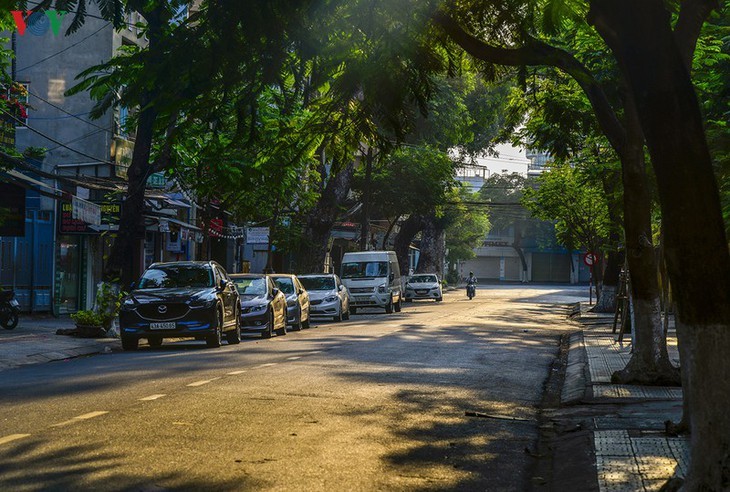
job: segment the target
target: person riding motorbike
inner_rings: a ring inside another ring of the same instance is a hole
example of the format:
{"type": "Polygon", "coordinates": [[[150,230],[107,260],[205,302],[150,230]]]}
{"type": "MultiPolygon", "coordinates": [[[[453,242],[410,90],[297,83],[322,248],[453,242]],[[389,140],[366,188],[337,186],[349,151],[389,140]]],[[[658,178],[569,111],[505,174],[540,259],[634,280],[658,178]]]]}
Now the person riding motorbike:
{"type": "Polygon", "coordinates": [[[470,299],[474,298],[477,281],[477,279],[474,275],[473,272],[469,272],[469,276],[466,280],[466,288],[469,299],[470,299]]]}

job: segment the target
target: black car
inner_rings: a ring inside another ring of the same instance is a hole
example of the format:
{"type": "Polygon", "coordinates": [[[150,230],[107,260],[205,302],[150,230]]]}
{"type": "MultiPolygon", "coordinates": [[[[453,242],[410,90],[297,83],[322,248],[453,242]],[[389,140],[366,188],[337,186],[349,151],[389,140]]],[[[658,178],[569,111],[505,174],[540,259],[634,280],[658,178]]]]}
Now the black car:
{"type": "Polygon", "coordinates": [[[275,285],[270,276],[263,274],[235,274],[231,277],[240,295],[241,315],[240,323],[243,331],[255,331],[260,332],[262,337],[267,338],[271,337],[274,332],[281,335],[286,335],[287,311],[287,304],[285,296],[275,285]]]}
{"type": "Polygon", "coordinates": [[[214,261],[154,263],[144,273],[129,295],[124,300],[119,313],[121,339],[124,350],[135,350],[141,338],[146,338],[152,347],[160,346],[164,338],[175,338],[192,337],[205,340],[209,347],[220,347],[223,334],[230,345],[240,343],[240,327],[239,323],[240,309],[238,291],[224,269],[214,261]]]}

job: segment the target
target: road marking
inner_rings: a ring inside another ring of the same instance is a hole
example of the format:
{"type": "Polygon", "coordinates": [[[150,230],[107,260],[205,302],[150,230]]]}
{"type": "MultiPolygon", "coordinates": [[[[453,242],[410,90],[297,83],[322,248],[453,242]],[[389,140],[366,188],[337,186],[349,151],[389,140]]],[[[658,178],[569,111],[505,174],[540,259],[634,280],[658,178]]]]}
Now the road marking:
{"type": "Polygon", "coordinates": [[[273,366],[278,364],[276,363],[265,363],[267,364],[263,364],[253,367],[253,369],[256,369],[268,367],[273,366]]]}
{"type": "Polygon", "coordinates": [[[6,436],[0,438],[0,445],[24,438],[28,437],[32,434],[13,434],[11,435],[6,436]]]}
{"type": "Polygon", "coordinates": [[[196,387],[204,385],[209,383],[218,379],[221,379],[218,377],[207,380],[204,380],[191,383],[186,386],[191,387],[196,387]]]}
{"type": "Polygon", "coordinates": [[[318,351],[311,351],[304,355],[317,354],[323,352],[320,350],[316,350],[318,351]]]}
{"type": "Polygon", "coordinates": [[[140,397],[139,401],[150,401],[158,399],[163,397],[167,395],[164,394],[156,394],[141,398],[140,397]]]}
{"type": "Polygon", "coordinates": [[[89,413],[74,417],[66,421],[51,425],[51,427],[59,427],[69,425],[78,421],[91,419],[109,413],[108,411],[96,411],[94,412],[89,412],[89,413]]]}
{"type": "Polygon", "coordinates": [[[287,360],[296,360],[301,359],[301,356],[295,356],[291,357],[288,357],[287,360]]]}
{"type": "Polygon", "coordinates": [[[246,372],[246,370],[240,370],[236,371],[228,372],[227,375],[236,375],[241,374],[246,372]]]}

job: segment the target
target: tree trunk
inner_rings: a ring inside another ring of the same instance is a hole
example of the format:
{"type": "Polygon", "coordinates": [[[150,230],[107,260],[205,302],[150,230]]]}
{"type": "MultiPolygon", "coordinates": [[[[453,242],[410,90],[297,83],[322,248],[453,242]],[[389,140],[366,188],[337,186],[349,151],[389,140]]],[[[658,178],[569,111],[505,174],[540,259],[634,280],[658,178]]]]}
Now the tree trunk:
{"type": "MultiPolygon", "coordinates": [[[[118,231],[111,249],[104,273],[104,279],[109,282],[120,282],[123,287],[128,286],[141,275],[139,260],[145,233],[144,213],[145,209],[144,200],[147,180],[152,171],[150,160],[155,124],[159,114],[153,104],[157,89],[154,88],[145,92],[142,97],[141,106],[136,132],[132,161],[128,170],[128,182],[126,194],[122,205],[118,231]]],[[[151,62],[158,58],[157,47],[162,35],[162,17],[160,7],[144,13],[148,28],[147,35],[151,62]]]]}
{"type": "Polygon", "coordinates": [[[445,230],[440,224],[438,219],[433,214],[424,218],[420,248],[420,256],[416,271],[418,273],[436,273],[439,278],[443,278],[443,268],[445,253],[445,230]]]}
{"type": "Polygon", "coordinates": [[[367,250],[370,240],[370,196],[373,159],[373,152],[372,147],[369,147],[367,152],[366,159],[365,188],[363,195],[362,206],[361,231],[360,244],[360,250],[363,251],[367,250]]]}
{"type": "Polygon", "coordinates": [[[668,354],[665,335],[661,320],[660,288],[658,282],[658,269],[652,240],[651,217],[651,201],[644,157],[644,141],[631,97],[627,97],[624,105],[626,114],[627,144],[621,156],[622,164],[622,178],[624,189],[624,213],[626,256],[630,276],[631,295],[633,302],[633,327],[634,331],[632,355],[626,367],[612,375],[612,382],[623,384],[666,385],[680,385],[680,372],[672,366],[668,354]]]}
{"type": "Polygon", "coordinates": [[[409,275],[409,248],[413,238],[423,229],[423,221],[421,215],[412,215],[401,224],[400,230],[395,240],[395,244],[394,248],[397,256],[402,277],[409,275]]]}
{"type": "Polygon", "coordinates": [[[607,253],[606,264],[603,274],[603,281],[601,295],[592,311],[600,313],[615,313],[620,271],[624,263],[623,253],[617,250],[621,241],[620,232],[623,227],[621,220],[622,203],[617,198],[617,184],[621,178],[619,171],[612,171],[603,175],[602,186],[608,201],[608,214],[611,226],[611,230],[609,234],[609,247],[613,249],[607,253]]]}
{"type": "Polygon", "coordinates": [[[730,486],[730,414],[727,410],[730,389],[730,255],[721,214],[719,195],[698,103],[690,77],[671,29],[671,17],[662,0],[593,0],[591,8],[593,22],[614,53],[633,93],[657,180],[661,206],[667,266],[677,305],[676,321],[681,342],[688,356],[682,361],[689,387],[684,388],[684,397],[689,399],[691,439],[691,463],[683,490],[728,490],[730,486]]]}
{"type": "Polygon", "coordinates": [[[332,228],[337,220],[350,189],[355,168],[355,161],[351,160],[345,168],[330,178],[313,210],[304,219],[305,223],[297,270],[301,272],[319,272],[323,270],[332,228]]]}

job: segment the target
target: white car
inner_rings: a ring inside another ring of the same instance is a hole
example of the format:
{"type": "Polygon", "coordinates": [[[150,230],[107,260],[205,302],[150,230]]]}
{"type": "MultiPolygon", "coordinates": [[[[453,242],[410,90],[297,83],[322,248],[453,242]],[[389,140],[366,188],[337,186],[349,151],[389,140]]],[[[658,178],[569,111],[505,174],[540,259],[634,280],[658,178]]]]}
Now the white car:
{"type": "Polygon", "coordinates": [[[406,301],[411,301],[415,299],[433,299],[438,302],[442,301],[442,286],[436,274],[417,274],[409,277],[406,283],[405,296],[406,301]]]}
{"type": "Polygon", "coordinates": [[[337,275],[333,274],[310,274],[308,275],[299,275],[298,279],[310,295],[310,315],[315,316],[330,316],[336,321],[348,320],[350,316],[350,298],[348,290],[342,283],[337,275]]]}

